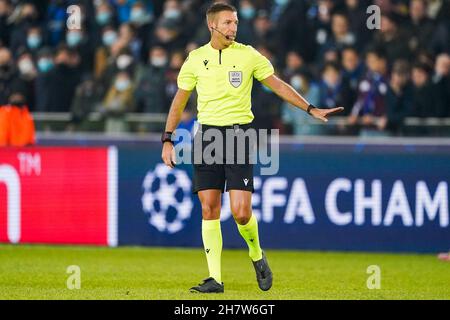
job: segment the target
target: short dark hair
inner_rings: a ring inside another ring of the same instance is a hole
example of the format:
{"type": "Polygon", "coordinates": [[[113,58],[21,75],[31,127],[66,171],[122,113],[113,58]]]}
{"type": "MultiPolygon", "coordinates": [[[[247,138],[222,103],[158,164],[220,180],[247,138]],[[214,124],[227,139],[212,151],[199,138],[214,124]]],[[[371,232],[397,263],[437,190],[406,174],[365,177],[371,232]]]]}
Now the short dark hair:
{"type": "Polygon", "coordinates": [[[213,18],[216,14],[220,12],[225,11],[237,12],[237,9],[232,5],[226,3],[220,2],[216,2],[218,3],[213,3],[207,10],[206,14],[207,20],[209,20],[213,18]]]}
{"type": "Polygon", "coordinates": [[[355,46],[351,45],[344,45],[341,50],[341,54],[345,51],[352,51],[357,55],[359,56],[360,55],[358,51],[355,46]]]}
{"type": "Polygon", "coordinates": [[[372,54],[376,56],[379,59],[387,60],[387,57],[385,49],[379,46],[369,46],[366,50],[365,55],[367,58],[367,55],[372,54]]]}
{"type": "Polygon", "coordinates": [[[335,62],[331,61],[327,61],[323,66],[321,70],[322,73],[329,69],[332,69],[338,73],[341,71],[341,68],[339,64],[335,62]]]}
{"type": "Polygon", "coordinates": [[[410,71],[410,66],[407,60],[403,59],[398,59],[394,61],[392,68],[392,73],[395,73],[401,75],[408,75],[410,71]]]}
{"type": "Polygon", "coordinates": [[[428,75],[430,75],[432,71],[432,68],[430,66],[423,62],[418,61],[413,64],[413,69],[418,69],[424,72],[428,75]]]}

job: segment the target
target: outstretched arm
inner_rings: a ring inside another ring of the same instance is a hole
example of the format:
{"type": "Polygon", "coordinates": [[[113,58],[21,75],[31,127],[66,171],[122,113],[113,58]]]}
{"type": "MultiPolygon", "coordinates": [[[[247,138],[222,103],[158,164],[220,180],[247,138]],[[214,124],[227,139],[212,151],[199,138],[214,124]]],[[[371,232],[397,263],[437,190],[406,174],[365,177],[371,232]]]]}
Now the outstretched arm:
{"type": "MultiPolygon", "coordinates": [[[[304,98],[293,88],[288,84],[274,75],[272,75],[267,78],[261,81],[264,85],[268,87],[279,96],[284,100],[293,105],[305,111],[307,111],[309,105],[310,105],[308,101],[304,98]]],[[[327,116],[343,111],[345,109],[342,107],[338,107],[329,109],[311,108],[310,113],[313,117],[326,122],[328,121],[327,116]]]]}
{"type": "MultiPolygon", "coordinates": [[[[182,113],[185,108],[190,96],[192,91],[187,91],[179,88],[172,102],[167,119],[165,128],[165,132],[174,132],[178,125],[180,121],[182,113]]],[[[173,144],[169,142],[165,142],[163,145],[162,155],[162,159],[167,166],[173,168],[175,163],[175,154],[173,144]]]]}

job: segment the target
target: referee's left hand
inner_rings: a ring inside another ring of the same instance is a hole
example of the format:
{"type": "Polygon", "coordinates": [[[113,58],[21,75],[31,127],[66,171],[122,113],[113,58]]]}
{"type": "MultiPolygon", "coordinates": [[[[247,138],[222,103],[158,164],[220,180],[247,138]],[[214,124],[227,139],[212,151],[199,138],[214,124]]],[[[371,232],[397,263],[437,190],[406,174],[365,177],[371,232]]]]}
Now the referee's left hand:
{"type": "Polygon", "coordinates": [[[175,152],[173,144],[169,142],[165,142],[163,145],[162,156],[161,154],[162,159],[167,166],[173,169],[176,164],[175,156],[175,152]]]}
{"type": "Polygon", "coordinates": [[[327,116],[333,115],[344,110],[344,108],[342,107],[337,107],[335,108],[327,109],[313,108],[310,112],[313,117],[317,119],[321,120],[325,122],[328,122],[327,116]]]}

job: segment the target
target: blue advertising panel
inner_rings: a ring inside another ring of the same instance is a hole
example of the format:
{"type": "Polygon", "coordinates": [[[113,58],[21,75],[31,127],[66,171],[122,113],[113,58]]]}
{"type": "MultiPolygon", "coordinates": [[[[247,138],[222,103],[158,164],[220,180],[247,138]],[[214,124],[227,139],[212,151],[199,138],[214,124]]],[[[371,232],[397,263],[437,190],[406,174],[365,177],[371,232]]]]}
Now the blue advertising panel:
{"type": "MultiPolygon", "coordinates": [[[[261,166],[255,166],[255,192],[253,196],[253,212],[259,220],[260,235],[262,248],[409,252],[435,252],[450,249],[449,205],[450,155],[450,146],[331,144],[292,144],[281,145],[278,174],[272,175],[261,175],[261,166]]],[[[119,245],[178,246],[201,247],[201,208],[197,197],[191,194],[192,166],[180,165],[171,170],[162,164],[160,143],[149,143],[144,146],[119,146],[119,245]]],[[[238,232],[230,211],[228,193],[224,193],[221,212],[223,243],[225,248],[244,248],[245,244],[238,232]]]]}

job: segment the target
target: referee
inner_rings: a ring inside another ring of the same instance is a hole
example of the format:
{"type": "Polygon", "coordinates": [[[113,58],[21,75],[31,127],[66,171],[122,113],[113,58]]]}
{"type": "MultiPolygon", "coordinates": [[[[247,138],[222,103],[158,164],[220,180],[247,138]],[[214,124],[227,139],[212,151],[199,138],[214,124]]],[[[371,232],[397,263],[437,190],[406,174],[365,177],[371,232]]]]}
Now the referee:
{"type": "MultiPolygon", "coordinates": [[[[167,166],[173,168],[175,164],[175,156],[172,135],[180,122],[180,118],[193,89],[196,88],[198,96],[197,106],[198,112],[199,132],[204,134],[208,129],[220,130],[225,138],[225,129],[233,129],[242,134],[249,128],[254,117],[251,110],[251,91],[254,77],[286,101],[307,112],[315,118],[326,122],[328,115],[344,110],[343,108],[323,109],[316,108],[310,104],[290,86],[275,76],[273,67],[269,61],[251,46],[235,42],[238,24],[237,11],[233,6],[223,3],[215,3],[207,9],[206,17],[211,36],[210,42],[191,52],[181,68],[177,81],[178,89],[170,108],[165,129],[161,139],[163,144],[162,159],[167,166]]],[[[194,163],[193,192],[198,195],[202,209],[202,237],[210,276],[200,284],[191,288],[190,292],[213,293],[225,292],[221,276],[222,237],[220,223],[221,195],[225,190],[229,192],[231,210],[239,232],[247,243],[251,260],[255,269],[257,281],[260,289],[265,291],[271,289],[273,277],[266,257],[260,246],[257,220],[252,213],[251,199],[253,190],[253,166],[249,161],[250,148],[246,147],[246,162],[242,164],[225,164],[225,161],[211,164],[194,163]]],[[[193,152],[202,153],[207,144],[202,143],[199,151],[193,148],[193,152]]]]}

